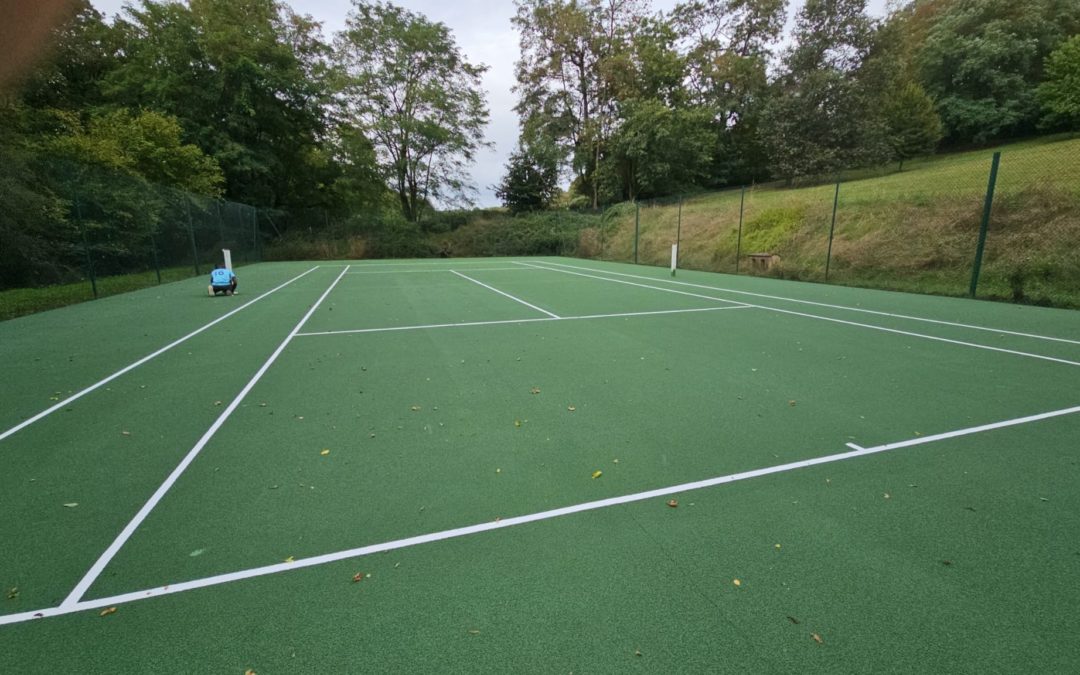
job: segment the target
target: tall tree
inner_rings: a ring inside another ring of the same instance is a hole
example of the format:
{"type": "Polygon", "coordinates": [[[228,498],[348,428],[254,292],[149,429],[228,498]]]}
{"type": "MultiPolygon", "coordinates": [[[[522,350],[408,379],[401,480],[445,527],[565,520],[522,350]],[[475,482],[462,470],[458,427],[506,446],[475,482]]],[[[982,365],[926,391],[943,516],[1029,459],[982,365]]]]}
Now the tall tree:
{"type": "Polygon", "coordinates": [[[173,115],[180,120],[187,140],[193,141],[220,163],[226,178],[227,194],[238,201],[271,206],[308,205],[320,201],[318,165],[311,162],[326,127],[323,105],[329,95],[317,66],[323,50],[316,23],[295,15],[286,5],[275,0],[191,0],[190,6],[173,0],[143,0],[137,5],[128,5],[114,23],[123,47],[118,54],[119,65],[105,78],[106,93],[118,104],[132,108],[147,107],[173,115]]]}
{"type": "Polygon", "coordinates": [[[761,132],[777,175],[789,178],[811,174],[830,173],[846,167],[881,162],[889,156],[885,125],[872,94],[860,78],[862,67],[873,43],[874,25],[866,14],[866,0],[807,0],[796,20],[795,43],[784,58],[784,71],[775,86],[775,94],[763,115],[761,132]]]}
{"type": "Polygon", "coordinates": [[[506,174],[495,189],[495,194],[511,212],[516,213],[545,209],[551,205],[559,194],[558,179],[559,175],[557,154],[551,149],[545,150],[534,147],[519,147],[511,155],[506,168],[506,174]]]}
{"type": "Polygon", "coordinates": [[[928,94],[936,101],[944,123],[947,140],[952,143],[979,142],[1033,130],[1040,114],[1035,91],[1041,78],[1044,59],[1066,37],[1080,31],[1080,4],[1074,0],[1033,0],[1021,3],[1010,0],[960,0],[955,2],[936,4],[918,59],[921,80],[928,94]]]}
{"type": "Polygon", "coordinates": [[[364,132],[374,143],[384,177],[398,195],[404,217],[413,222],[419,219],[421,205],[431,199],[465,199],[470,186],[463,171],[483,144],[483,130],[489,116],[480,81],[487,66],[470,64],[461,52],[447,27],[389,3],[355,0],[346,27],[335,39],[336,57],[342,72],[339,92],[342,118],[364,132]]]}

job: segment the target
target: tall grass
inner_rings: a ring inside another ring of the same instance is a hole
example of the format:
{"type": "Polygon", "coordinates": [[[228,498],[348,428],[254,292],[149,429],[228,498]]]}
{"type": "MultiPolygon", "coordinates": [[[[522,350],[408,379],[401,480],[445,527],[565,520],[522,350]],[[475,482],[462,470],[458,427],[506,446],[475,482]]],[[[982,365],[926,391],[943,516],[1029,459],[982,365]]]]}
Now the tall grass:
{"type": "MultiPolygon", "coordinates": [[[[988,180],[992,149],[938,157],[911,163],[903,171],[841,182],[828,280],[835,283],[962,296],[968,290],[988,180]]],[[[666,203],[619,206],[602,232],[604,244],[595,257],[619,260],[633,260],[635,217],[639,220],[638,261],[659,266],[668,263],[671,243],[680,238],[680,264],[688,268],[727,272],[738,270],[749,273],[748,254],[773,253],[777,262],[766,272],[770,275],[819,281],[825,280],[835,183],[799,188],[776,186],[729,190],[666,203]],[[740,204],[742,208],[742,236],[739,240],[740,204]]],[[[979,289],[980,297],[1065,306],[1080,307],[1080,139],[1027,142],[1004,146],[979,289]]]]}

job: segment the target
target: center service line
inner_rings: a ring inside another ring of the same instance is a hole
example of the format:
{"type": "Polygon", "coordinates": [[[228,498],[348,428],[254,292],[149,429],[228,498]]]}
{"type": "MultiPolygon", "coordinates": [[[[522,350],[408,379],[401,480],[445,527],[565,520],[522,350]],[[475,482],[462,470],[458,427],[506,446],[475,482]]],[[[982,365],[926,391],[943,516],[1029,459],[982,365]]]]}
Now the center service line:
{"type": "Polygon", "coordinates": [[[0,625],[20,623],[40,618],[56,616],[202,588],[350,559],[378,553],[500,529],[623,504],[632,503],[803,468],[837,462],[863,456],[1006,428],[1073,414],[1080,413],[1080,406],[1067,408],[866,448],[858,447],[851,451],[803,460],[630,494],[563,507],[545,511],[457,528],[305,558],[286,563],[280,563],[86,601],[67,603],[54,607],[0,616],[0,625]]]}
{"type": "Polygon", "coordinates": [[[204,331],[315,270],[316,266],[266,292],[197,329],[103,379],[63,400],[7,430],[0,434],[0,441],[12,435],[87,394],[97,389],[204,331]]]}
{"type": "Polygon", "coordinates": [[[470,277],[455,270],[449,270],[454,274],[469,281],[479,285],[501,295],[549,316],[554,319],[562,318],[555,314],[523,300],[493,287],[470,277]]]}
{"type": "Polygon", "coordinates": [[[76,607],[82,597],[115,555],[150,513],[224,423],[296,335],[349,269],[346,266],[334,281],[308,311],[239,393],[144,505],[90,569],[61,604],[61,608],[76,607]]]}

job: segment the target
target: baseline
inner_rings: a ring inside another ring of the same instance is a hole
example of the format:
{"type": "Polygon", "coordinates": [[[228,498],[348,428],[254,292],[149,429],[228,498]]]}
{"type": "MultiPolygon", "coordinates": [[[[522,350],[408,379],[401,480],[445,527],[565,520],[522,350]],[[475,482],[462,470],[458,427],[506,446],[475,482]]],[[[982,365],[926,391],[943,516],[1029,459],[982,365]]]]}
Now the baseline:
{"type": "Polygon", "coordinates": [[[901,449],[1079,413],[1080,405],[1067,408],[896,442],[808,459],[625,495],[568,506],[545,511],[462,527],[275,564],[91,600],[63,603],[59,606],[0,616],[0,625],[13,624],[177,593],[360,557],[376,553],[405,548],[594,510],[692,491],[729,483],[901,449]]]}
{"type": "Polygon", "coordinates": [[[292,340],[345,274],[347,266],[307,312],[239,393],[230,403],[177,466],[77,584],[59,607],[68,607],[75,606],[115,555],[199,454],[205,446],[292,340]]]}
{"type": "MultiPolygon", "coordinates": [[[[441,269],[391,270],[354,270],[349,272],[348,275],[377,274],[408,274],[431,273],[443,273],[456,270],[449,268],[441,269]]],[[[494,271],[529,271],[528,268],[518,267],[493,267],[489,268],[460,268],[455,271],[471,272],[494,271]]]]}
{"type": "MultiPolygon", "coordinates": [[[[1080,340],[1070,339],[962,323],[866,309],[765,294],[660,278],[616,272],[547,261],[541,261],[543,264],[602,273],[612,275],[698,288],[789,302],[901,319],[997,333],[1076,345],[1080,345],[1080,340]]],[[[514,261],[514,264],[522,265],[529,264],[514,261]]]]}
{"type": "Polygon", "coordinates": [[[5,431],[0,434],[0,441],[14,434],[74,401],[95,390],[166,352],[273,293],[305,276],[320,266],[316,266],[251,300],[237,308],[208,323],[194,331],[176,340],[86,388],[76,393],[5,431]]]}

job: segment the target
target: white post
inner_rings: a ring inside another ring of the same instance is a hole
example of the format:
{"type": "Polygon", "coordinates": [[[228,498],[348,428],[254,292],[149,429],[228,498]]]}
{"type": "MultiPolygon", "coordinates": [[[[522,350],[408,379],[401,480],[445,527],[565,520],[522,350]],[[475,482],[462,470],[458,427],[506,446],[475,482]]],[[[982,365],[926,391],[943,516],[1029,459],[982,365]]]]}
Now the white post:
{"type": "Polygon", "coordinates": [[[232,270],[231,251],[230,249],[223,249],[222,251],[224,259],[225,268],[231,271],[232,270]]]}
{"type": "Polygon", "coordinates": [[[678,251],[678,244],[672,244],[671,249],[671,275],[674,276],[676,275],[676,271],[678,251]]]}

